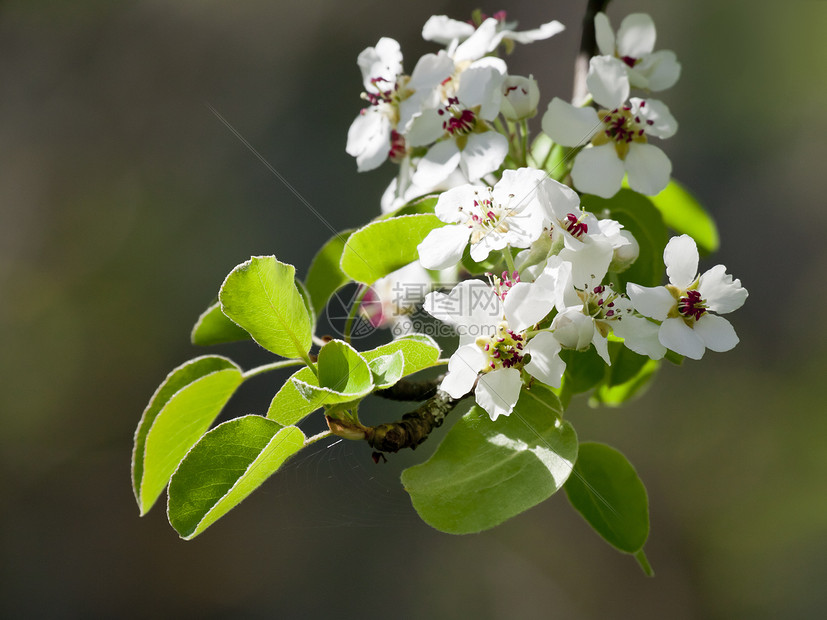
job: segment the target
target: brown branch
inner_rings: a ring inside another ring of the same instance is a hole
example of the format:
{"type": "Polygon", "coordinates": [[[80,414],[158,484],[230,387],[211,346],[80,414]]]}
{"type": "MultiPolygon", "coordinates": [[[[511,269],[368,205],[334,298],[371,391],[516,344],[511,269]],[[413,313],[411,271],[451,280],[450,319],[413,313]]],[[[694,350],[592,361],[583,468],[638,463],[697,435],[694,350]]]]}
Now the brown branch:
{"type": "Polygon", "coordinates": [[[428,438],[431,432],[442,425],[447,415],[464,399],[470,396],[471,392],[460,398],[456,399],[440,389],[433,396],[415,410],[404,415],[400,421],[383,424],[373,427],[365,426],[355,422],[326,416],[328,426],[332,433],[347,439],[360,440],[364,439],[371,447],[380,452],[396,452],[404,448],[414,449],[428,438]]]}
{"type": "Polygon", "coordinates": [[[444,374],[431,380],[419,381],[415,381],[404,379],[399,381],[391,387],[374,392],[374,394],[383,398],[396,401],[400,401],[419,402],[430,398],[434,396],[445,375],[444,374]]]}
{"type": "Polygon", "coordinates": [[[588,96],[588,89],[586,83],[590,58],[598,52],[594,23],[594,17],[599,12],[604,12],[610,0],[589,0],[584,17],[580,49],[575,61],[574,74],[574,81],[572,101],[573,105],[580,106],[588,96]]]}

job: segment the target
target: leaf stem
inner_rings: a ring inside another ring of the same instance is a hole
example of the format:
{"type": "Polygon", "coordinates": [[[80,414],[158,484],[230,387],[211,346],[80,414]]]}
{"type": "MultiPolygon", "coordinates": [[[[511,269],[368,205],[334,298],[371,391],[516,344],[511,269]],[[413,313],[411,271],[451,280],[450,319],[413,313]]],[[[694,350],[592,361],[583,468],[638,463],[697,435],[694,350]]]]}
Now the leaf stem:
{"type": "Polygon", "coordinates": [[[509,271],[509,277],[511,277],[516,270],[514,261],[511,253],[511,249],[510,245],[507,245],[503,252],[504,258],[509,271]]]}
{"type": "Polygon", "coordinates": [[[352,327],[357,313],[361,306],[363,300],[370,288],[370,286],[362,285],[362,288],[356,298],[353,305],[350,310],[344,328],[344,339],[346,343],[350,344],[352,327]]]}
{"type": "Polygon", "coordinates": [[[257,375],[282,368],[297,366],[307,363],[302,359],[289,359],[287,360],[283,360],[260,366],[248,370],[242,374],[244,380],[257,375]]]}

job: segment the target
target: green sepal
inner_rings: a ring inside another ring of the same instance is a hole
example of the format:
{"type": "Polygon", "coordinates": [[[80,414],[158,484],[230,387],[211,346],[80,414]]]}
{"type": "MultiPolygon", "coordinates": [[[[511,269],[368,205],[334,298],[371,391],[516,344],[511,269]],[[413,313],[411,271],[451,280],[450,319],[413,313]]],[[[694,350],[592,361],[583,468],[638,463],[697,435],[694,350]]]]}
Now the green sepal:
{"type": "Polygon", "coordinates": [[[390,218],[373,222],[353,233],[349,238],[344,248],[340,264],[342,271],[353,280],[367,285],[419,259],[417,247],[431,231],[446,224],[431,214],[418,214],[390,218]]]}
{"type": "Polygon", "coordinates": [[[171,475],[187,452],[208,429],[243,380],[242,370],[229,359],[219,356],[203,356],[189,361],[172,371],[157,389],[143,413],[135,434],[132,461],[133,488],[141,514],[146,514],[166,487],[171,475]]]}
{"type": "Polygon", "coordinates": [[[474,406],[450,430],[432,457],[426,462],[403,471],[402,481],[416,510],[424,521],[438,530],[455,534],[473,533],[491,528],[545,500],[560,488],[569,476],[577,456],[577,439],[574,429],[558,415],[559,401],[543,398],[551,393],[540,385],[529,390],[523,389],[511,415],[493,421],[481,407],[474,406]]]}
{"type": "Polygon", "coordinates": [[[564,487],[570,503],[604,540],[622,552],[636,555],[641,551],[648,537],[649,527],[648,497],[644,486],[633,467],[622,453],[603,443],[586,442],[581,444],[574,470],[564,487]]]}
{"type": "Polygon", "coordinates": [[[208,346],[250,339],[250,334],[227,317],[221,310],[219,301],[215,301],[200,315],[191,332],[191,342],[195,345],[208,346]]]}
{"type": "Polygon", "coordinates": [[[282,466],[285,461],[305,446],[305,437],[300,429],[292,426],[283,427],[275,422],[256,415],[249,415],[225,422],[205,434],[192,448],[180,464],[170,480],[168,496],[168,516],[170,523],[183,539],[188,540],[198,535],[242,501],[282,466]]]}
{"type": "Polygon", "coordinates": [[[307,275],[305,285],[309,294],[316,317],[322,313],[331,297],[337,290],[349,282],[350,278],[342,272],[340,265],[343,250],[349,237],[355,229],[351,229],[340,232],[326,242],[312,259],[307,275]]]}

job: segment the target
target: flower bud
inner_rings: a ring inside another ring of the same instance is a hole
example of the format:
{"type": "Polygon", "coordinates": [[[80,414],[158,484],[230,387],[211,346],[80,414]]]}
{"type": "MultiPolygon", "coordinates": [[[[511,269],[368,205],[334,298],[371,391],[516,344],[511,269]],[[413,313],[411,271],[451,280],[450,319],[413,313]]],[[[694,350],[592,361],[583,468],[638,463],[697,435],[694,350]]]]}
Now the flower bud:
{"type": "Polygon", "coordinates": [[[621,273],[630,267],[637,259],[639,255],[640,248],[638,243],[632,234],[626,230],[621,230],[619,234],[630,243],[614,248],[613,256],[609,268],[610,272],[621,273]]]}
{"type": "Polygon", "coordinates": [[[531,118],[536,115],[540,96],[537,82],[532,77],[508,76],[502,84],[503,97],[501,104],[501,112],[507,120],[516,121],[531,118]]]}
{"type": "Polygon", "coordinates": [[[585,350],[590,346],[594,333],[594,321],[577,309],[570,309],[556,316],[551,325],[554,336],[563,347],[578,350],[585,350]]]}

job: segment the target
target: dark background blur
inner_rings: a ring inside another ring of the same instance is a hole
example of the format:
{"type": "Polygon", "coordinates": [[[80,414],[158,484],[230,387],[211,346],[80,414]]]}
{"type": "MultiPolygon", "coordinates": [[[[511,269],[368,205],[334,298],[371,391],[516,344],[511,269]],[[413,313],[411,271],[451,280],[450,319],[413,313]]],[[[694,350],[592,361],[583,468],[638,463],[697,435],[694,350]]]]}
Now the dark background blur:
{"type": "MultiPolygon", "coordinates": [[[[663,370],[653,390],[623,410],[593,410],[579,401],[569,414],[582,440],[606,440],[628,454],[650,491],[652,530],[646,550],[658,576],[647,580],[631,558],[613,551],[570,509],[562,494],[487,533],[459,538],[441,534],[419,522],[397,479],[402,467],[431,453],[438,441],[376,467],[366,446],[342,443],[304,453],[234,511],[193,542],[182,542],[165,520],[163,501],[141,520],[131,492],[129,470],[132,435],[147,400],[170,369],[202,352],[189,345],[189,329],[233,266],[255,254],[275,254],[304,275],[313,253],[331,234],[207,109],[212,104],[337,230],[361,224],[378,212],[378,198],[393,172],[389,166],[362,176],[344,150],[347,128],[362,105],[356,55],[384,35],[400,40],[409,72],[418,56],[437,47],[420,40],[421,26],[432,13],[466,19],[476,2],[305,1],[57,2],[24,1],[0,3],[0,492],[0,616],[76,617],[599,618],[811,618],[827,608],[827,418],[822,396],[825,372],[825,203],[827,3],[815,0],[787,2],[615,0],[608,11],[616,28],[626,13],[646,10],[657,22],[660,48],[675,49],[684,69],[679,85],[661,96],[682,125],[676,137],[664,143],[678,178],[691,187],[718,219],[723,246],[717,257],[751,291],[746,306],[731,317],[743,342],[733,351],[663,370]]],[[[516,0],[482,8],[490,13],[503,8],[526,29],[557,17],[569,27],[563,35],[517,49],[508,61],[511,74],[533,74],[540,82],[543,109],[553,95],[568,97],[584,2],[516,0]]],[[[246,384],[225,415],[263,413],[283,376],[266,375],[246,384]]],[[[251,344],[213,349],[249,367],[270,359],[251,344]]]]}

